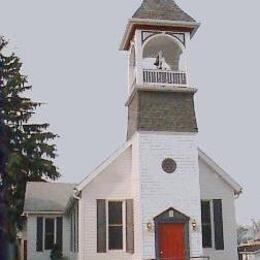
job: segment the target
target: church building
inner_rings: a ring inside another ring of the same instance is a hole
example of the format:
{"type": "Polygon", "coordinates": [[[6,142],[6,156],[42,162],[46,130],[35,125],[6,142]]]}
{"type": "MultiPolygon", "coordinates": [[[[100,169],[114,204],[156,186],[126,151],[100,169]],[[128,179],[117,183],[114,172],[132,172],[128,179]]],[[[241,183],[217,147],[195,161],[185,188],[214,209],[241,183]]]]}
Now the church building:
{"type": "Polygon", "coordinates": [[[235,201],[242,191],[241,186],[206,154],[198,147],[198,130],[194,102],[194,97],[197,91],[191,84],[187,70],[188,51],[192,40],[200,25],[172,0],[143,0],[142,4],[129,21],[122,39],[120,50],[128,53],[129,60],[128,71],[129,76],[126,105],[128,110],[128,129],[125,143],[113,154],[78,184],[50,183],[28,183],[25,198],[24,215],[27,219],[23,234],[24,254],[28,260],[50,260],[50,252],[55,244],[63,251],[64,259],[75,260],[228,260],[238,260],[237,251],[235,201]]]}

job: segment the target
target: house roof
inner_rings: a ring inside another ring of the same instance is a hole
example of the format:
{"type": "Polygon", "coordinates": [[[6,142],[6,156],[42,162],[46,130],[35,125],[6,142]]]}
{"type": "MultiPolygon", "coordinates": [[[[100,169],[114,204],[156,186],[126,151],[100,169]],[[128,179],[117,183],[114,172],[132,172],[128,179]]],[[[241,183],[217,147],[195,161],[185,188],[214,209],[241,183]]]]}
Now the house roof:
{"type": "Polygon", "coordinates": [[[234,190],[234,194],[237,195],[241,194],[243,189],[231,176],[227,173],[214,161],[205,153],[200,149],[198,150],[199,154],[199,158],[205,162],[211,169],[213,169],[216,174],[224,181],[234,190]]]}
{"type": "Polygon", "coordinates": [[[24,213],[49,213],[64,212],[66,206],[70,198],[73,194],[73,190],[76,184],[60,183],[56,183],[34,182],[28,182],[27,184],[25,198],[24,213]]]}
{"type": "Polygon", "coordinates": [[[196,22],[194,19],[185,12],[172,0],[144,0],[142,4],[133,16],[133,18],[144,19],[169,20],[168,21],[190,22],[196,22]]]}

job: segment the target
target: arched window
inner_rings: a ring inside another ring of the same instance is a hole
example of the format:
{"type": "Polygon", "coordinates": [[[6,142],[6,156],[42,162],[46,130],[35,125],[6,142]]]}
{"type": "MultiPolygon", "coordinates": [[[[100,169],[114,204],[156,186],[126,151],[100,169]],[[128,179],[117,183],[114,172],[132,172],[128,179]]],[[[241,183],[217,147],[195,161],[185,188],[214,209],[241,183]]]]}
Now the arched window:
{"type": "Polygon", "coordinates": [[[146,69],[154,69],[158,68],[157,64],[155,65],[157,59],[159,54],[162,58],[163,56],[164,64],[164,69],[169,70],[177,71],[180,67],[180,59],[181,55],[183,52],[183,50],[180,43],[173,36],[165,34],[159,34],[150,38],[145,44],[143,48],[143,68],[146,69]]]}

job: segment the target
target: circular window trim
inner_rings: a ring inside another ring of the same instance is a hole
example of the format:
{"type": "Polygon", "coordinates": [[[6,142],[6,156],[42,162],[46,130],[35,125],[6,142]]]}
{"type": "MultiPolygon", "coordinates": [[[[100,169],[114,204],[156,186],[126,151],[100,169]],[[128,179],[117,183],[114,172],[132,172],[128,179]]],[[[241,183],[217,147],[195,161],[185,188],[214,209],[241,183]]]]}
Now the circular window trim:
{"type": "Polygon", "coordinates": [[[164,159],[162,163],[162,167],[163,171],[169,174],[171,174],[175,172],[177,168],[177,164],[175,160],[171,158],[168,158],[164,159]]]}

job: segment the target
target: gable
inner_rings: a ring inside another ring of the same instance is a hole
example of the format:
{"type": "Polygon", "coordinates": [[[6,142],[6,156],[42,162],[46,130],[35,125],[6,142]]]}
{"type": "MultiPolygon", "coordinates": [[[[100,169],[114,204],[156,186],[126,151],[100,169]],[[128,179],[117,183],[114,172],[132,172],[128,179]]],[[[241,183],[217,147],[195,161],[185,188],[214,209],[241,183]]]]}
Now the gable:
{"type": "Polygon", "coordinates": [[[242,187],[228,174],[216,163],[207,155],[201,150],[199,148],[199,163],[200,175],[204,175],[204,178],[208,178],[212,183],[214,177],[215,181],[215,185],[217,189],[217,185],[221,186],[225,186],[225,188],[230,189],[235,195],[239,195],[242,191],[242,187]]]}
{"type": "MultiPolygon", "coordinates": [[[[120,178],[120,169],[118,169],[118,165],[120,168],[120,164],[119,161],[123,159],[124,161],[124,156],[123,156],[130,148],[131,150],[131,142],[127,142],[119,149],[106,160],[101,164],[92,172],[76,187],[79,193],[81,191],[88,185],[93,181],[100,175],[107,172],[110,172],[110,168],[112,168],[114,173],[114,175],[118,175],[118,173],[120,178]]],[[[128,167],[129,168],[131,167],[131,163],[128,167]]],[[[129,171],[130,173],[130,168],[129,171]]]]}

